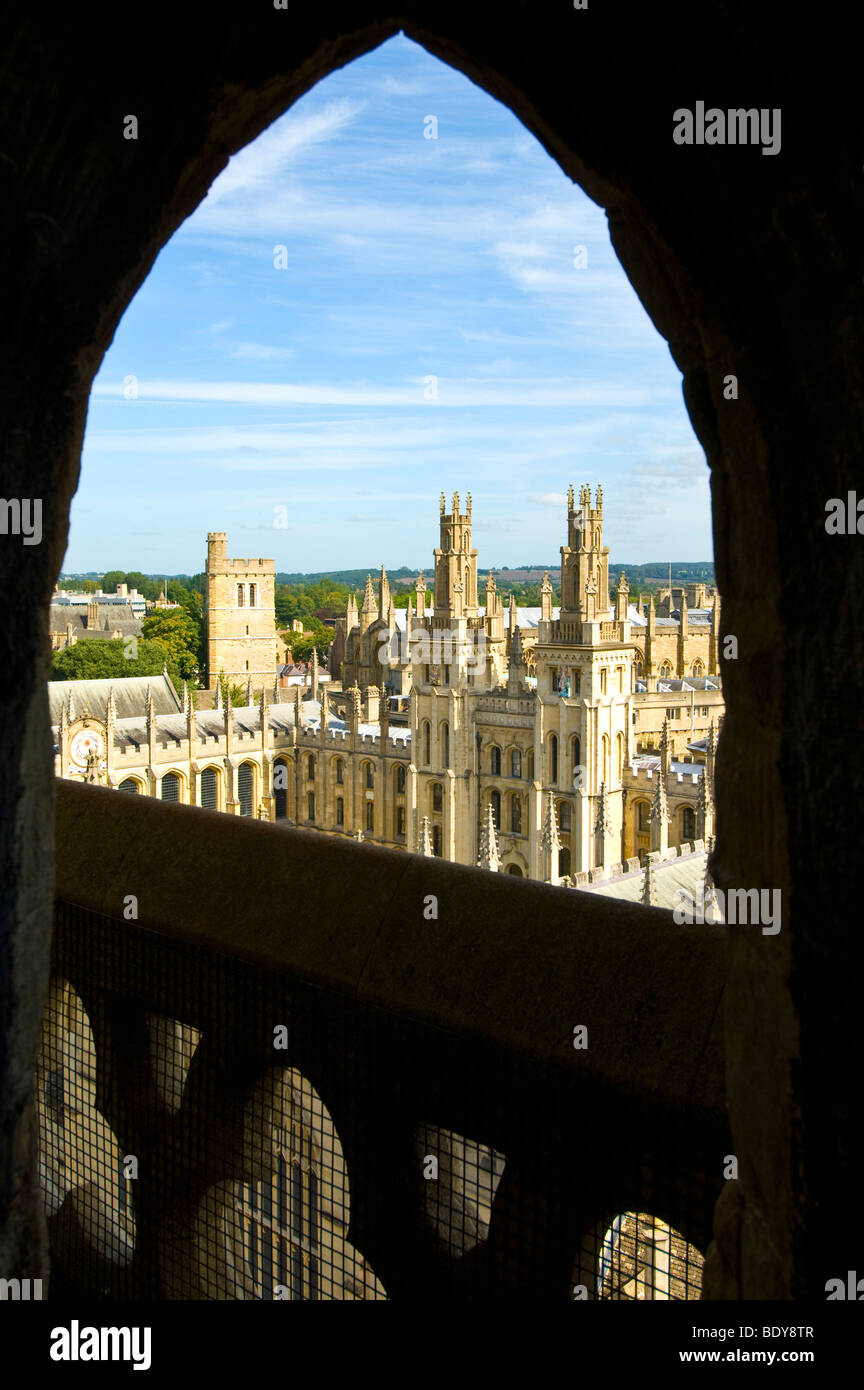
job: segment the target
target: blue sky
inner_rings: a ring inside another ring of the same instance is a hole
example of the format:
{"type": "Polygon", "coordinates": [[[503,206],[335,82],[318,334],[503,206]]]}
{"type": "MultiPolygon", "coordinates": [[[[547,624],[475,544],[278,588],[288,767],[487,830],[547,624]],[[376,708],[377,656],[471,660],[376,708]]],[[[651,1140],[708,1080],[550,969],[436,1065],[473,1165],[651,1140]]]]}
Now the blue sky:
{"type": "Polygon", "coordinates": [[[613,561],[704,560],[712,556],[708,469],[683,405],[680,373],[613,255],[604,213],[573,185],[509,110],[401,35],[321,83],[234,159],[161,254],[122,322],[94,384],[64,571],[128,569],[192,574],[204,568],[207,530],[227,530],[229,554],[274,556],[277,570],[321,571],[364,566],[431,566],[440,491],[471,493],[480,567],[556,561],[565,536],[567,484],[603,482],[607,541],[613,561]],[[123,383],[137,378],[138,399],[124,399],[123,383]],[[274,266],[276,246],[287,247],[287,268],[274,266]],[[429,115],[437,118],[437,139],[425,138],[429,115]]]}

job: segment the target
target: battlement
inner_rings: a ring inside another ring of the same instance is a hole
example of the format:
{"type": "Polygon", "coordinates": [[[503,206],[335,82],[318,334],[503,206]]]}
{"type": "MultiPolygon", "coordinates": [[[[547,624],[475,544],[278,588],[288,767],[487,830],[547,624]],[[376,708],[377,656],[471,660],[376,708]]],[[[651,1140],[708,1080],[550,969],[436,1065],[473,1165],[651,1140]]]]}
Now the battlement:
{"type": "Polygon", "coordinates": [[[218,566],[220,571],[234,575],[251,573],[270,574],[275,575],[275,561],[271,558],[256,557],[248,558],[235,558],[221,557],[218,566]]]}

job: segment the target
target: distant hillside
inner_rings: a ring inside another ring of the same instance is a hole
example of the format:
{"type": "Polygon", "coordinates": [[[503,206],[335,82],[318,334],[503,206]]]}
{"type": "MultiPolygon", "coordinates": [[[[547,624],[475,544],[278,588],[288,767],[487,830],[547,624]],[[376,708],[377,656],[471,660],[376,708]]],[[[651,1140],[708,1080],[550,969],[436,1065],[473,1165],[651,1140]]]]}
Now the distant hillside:
{"type": "MultiPolygon", "coordinates": [[[[514,568],[478,568],[478,577],[484,578],[492,572],[498,585],[540,583],[547,569],[554,585],[560,577],[560,558],[545,565],[532,564],[514,568]]],[[[307,573],[277,573],[277,584],[309,585],[326,578],[344,584],[353,589],[364,588],[367,574],[375,576],[380,573],[380,566],[361,569],[307,573]]],[[[637,582],[668,583],[669,561],[641,564],[609,563],[610,578],[616,579],[624,569],[631,587],[637,582]]],[[[710,584],[716,583],[713,561],[695,562],[673,562],[672,567],[672,583],[703,581],[710,584]]],[[[410,584],[421,571],[404,566],[394,570],[387,569],[388,578],[395,589],[410,584]]],[[[423,570],[428,581],[431,577],[431,566],[423,570]]]]}

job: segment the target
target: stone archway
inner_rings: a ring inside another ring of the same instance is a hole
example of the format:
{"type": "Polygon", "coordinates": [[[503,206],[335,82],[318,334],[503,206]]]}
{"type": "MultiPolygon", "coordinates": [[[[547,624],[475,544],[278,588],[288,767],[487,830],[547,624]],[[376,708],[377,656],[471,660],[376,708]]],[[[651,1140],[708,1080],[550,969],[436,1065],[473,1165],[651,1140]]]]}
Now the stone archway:
{"type": "Polygon", "coordinates": [[[777,939],[731,932],[727,999],[728,1093],[742,1176],[725,1190],[707,1288],[714,1296],[820,1296],[827,1272],[847,1267],[858,1156],[848,1138],[851,1089],[832,1065],[834,1055],[857,1055],[849,924],[858,910],[850,875],[854,818],[836,814],[851,797],[845,748],[860,719],[859,681],[840,668],[864,567],[859,549],[824,532],[825,500],[854,489],[861,450],[862,283],[847,278],[861,207],[854,72],[842,53],[831,54],[831,100],[820,104],[811,82],[782,92],[787,145],[776,159],[752,150],[681,149],[671,139],[672,112],[691,96],[669,28],[695,45],[704,91],[753,90],[765,105],[778,105],[776,85],[766,97],[766,74],[814,72],[831,32],[830,7],[778,35],[774,13],[748,14],[745,42],[727,6],[705,0],[694,35],[692,6],[667,6],[662,31],[650,6],[610,12],[557,7],[536,24],[522,8],[488,18],[454,3],[407,0],[397,15],[375,3],[331,4],[323,17],[272,8],[183,28],[176,14],[155,6],[115,70],[102,64],[75,9],[45,14],[12,0],[0,141],[4,231],[0,267],[9,353],[0,391],[6,493],[42,502],[41,544],[0,547],[3,580],[21,596],[0,633],[8,696],[0,733],[0,881],[3,887],[0,957],[6,1049],[0,1093],[15,1122],[3,1130],[0,1182],[9,1216],[0,1236],[0,1266],[31,1271],[39,1259],[41,1215],[34,1183],[19,1185],[20,1147],[32,1131],[32,1057],[46,981],[51,912],[52,776],[44,685],[48,666],[47,605],[63,556],[92,377],[125,309],[164,244],[229,159],[322,77],[401,29],[508,105],[558,162],[608,212],[612,244],[682,373],[686,404],[711,466],[716,561],[725,632],[735,634],[743,660],[725,663],[726,720],[717,760],[718,841],[711,864],[717,886],[762,883],[784,891],[793,906],[777,939]],[[743,800],[762,810],[755,833],[740,811],[743,800]],[[137,140],[123,138],[124,112],[137,116],[137,140]],[[822,1204],[818,1231],[807,1228],[807,1204],[822,1204]],[[827,912],[819,884],[836,884],[827,912]],[[621,55],[622,26],[634,61],[621,55]],[[799,479],[789,462],[807,459],[799,479]]]}

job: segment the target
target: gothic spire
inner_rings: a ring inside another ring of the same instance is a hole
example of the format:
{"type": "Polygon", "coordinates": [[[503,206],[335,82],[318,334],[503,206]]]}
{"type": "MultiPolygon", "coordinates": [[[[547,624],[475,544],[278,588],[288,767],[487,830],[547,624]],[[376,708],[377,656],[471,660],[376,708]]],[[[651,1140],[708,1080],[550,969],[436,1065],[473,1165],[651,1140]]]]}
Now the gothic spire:
{"type": "Polygon", "coordinates": [[[657,906],[656,887],[654,876],[654,869],[653,862],[649,855],[646,859],[641,897],[641,904],[648,906],[657,906]]]}
{"type": "Polygon", "coordinates": [[[434,857],[429,818],[425,816],[421,820],[420,837],[418,851],[423,857],[434,857]]]}
{"type": "Polygon", "coordinates": [[[479,849],[478,866],[492,872],[499,872],[501,863],[499,851],[498,839],[493,810],[491,802],[488,802],[482,829],[479,849]]]}

